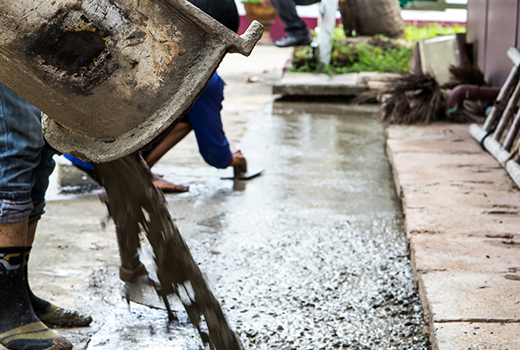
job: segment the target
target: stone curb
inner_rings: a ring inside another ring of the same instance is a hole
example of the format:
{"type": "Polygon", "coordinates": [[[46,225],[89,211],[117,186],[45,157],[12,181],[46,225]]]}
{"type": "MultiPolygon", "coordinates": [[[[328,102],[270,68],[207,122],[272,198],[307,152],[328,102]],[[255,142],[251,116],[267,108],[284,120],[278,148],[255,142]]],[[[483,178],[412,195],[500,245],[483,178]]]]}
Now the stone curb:
{"type": "Polygon", "coordinates": [[[385,83],[400,75],[393,73],[380,73],[372,72],[352,73],[336,75],[286,72],[283,76],[273,87],[273,94],[279,95],[314,96],[353,96],[369,90],[371,88],[381,88],[385,83]]]}
{"type": "Polygon", "coordinates": [[[430,337],[433,350],[474,349],[520,349],[520,339],[516,336],[520,330],[520,248],[519,215],[520,191],[492,156],[484,152],[469,134],[467,125],[436,124],[427,126],[393,126],[388,128],[387,152],[393,169],[395,184],[403,203],[403,209],[406,219],[406,231],[414,277],[430,329],[430,337]]]}

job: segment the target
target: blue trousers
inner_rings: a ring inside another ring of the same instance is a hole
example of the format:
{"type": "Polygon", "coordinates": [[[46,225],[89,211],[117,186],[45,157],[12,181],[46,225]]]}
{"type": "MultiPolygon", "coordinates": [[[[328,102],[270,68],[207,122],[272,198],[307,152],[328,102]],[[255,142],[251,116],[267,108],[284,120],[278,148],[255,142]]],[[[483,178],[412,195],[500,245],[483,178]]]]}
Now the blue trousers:
{"type": "Polygon", "coordinates": [[[224,132],[221,118],[222,102],[224,98],[224,90],[225,82],[216,72],[207,86],[188,113],[189,121],[195,133],[200,153],[206,162],[210,165],[217,168],[226,168],[231,165],[233,158],[233,153],[231,152],[229,143],[224,132]]]}

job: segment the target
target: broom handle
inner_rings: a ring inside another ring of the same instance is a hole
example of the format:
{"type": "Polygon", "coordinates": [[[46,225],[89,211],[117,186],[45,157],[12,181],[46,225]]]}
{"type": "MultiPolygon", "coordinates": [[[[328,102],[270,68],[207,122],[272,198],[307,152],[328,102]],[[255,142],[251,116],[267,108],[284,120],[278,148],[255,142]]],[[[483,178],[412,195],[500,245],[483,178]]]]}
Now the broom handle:
{"type": "Polygon", "coordinates": [[[495,104],[492,108],[490,113],[484,124],[483,129],[487,132],[489,132],[493,126],[496,120],[503,111],[502,106],[506,101],[505,101],[509,91],[511,90],[517,81],[516,77],[519,72],[519,67],[515,65],[512,69],[506,81],[502,87],[498,96],[495,104]]]}
{"type": "Polygon", "coordinates": [[[495,140],[500,141],[502,135],[505,129],[508,125],[511,118],[515,110],[517,104],[520,99],[520,83],[518,83],[515,88],[513,93],[507,104],[507,106],[493,136],[495,140]]]}
{"type": "Polygon", "coordinates": [[[520,128],[520,110],[515,116],[514,120],[509,130],[504,143],[503,148],[509,152],[516,136],[517,135],[520,128]]]}

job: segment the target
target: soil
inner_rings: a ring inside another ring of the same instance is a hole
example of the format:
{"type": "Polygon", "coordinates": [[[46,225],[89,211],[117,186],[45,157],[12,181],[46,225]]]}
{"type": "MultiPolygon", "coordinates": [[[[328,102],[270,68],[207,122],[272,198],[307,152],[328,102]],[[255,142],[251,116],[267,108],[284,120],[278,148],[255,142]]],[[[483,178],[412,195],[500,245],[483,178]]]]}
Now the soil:
{"type": "Polygon", "coordinates": [[[98,30],[94,28],[91,30],[86,30],[59,32],[56,36],[45,36],[45,40],[41,42],[39,47],[34,50],[43,57],[45,64],[54,66],[70,75],[78,73],[82,70],[87,69],[90,65],[94,64],[96,59],[100,57],[106,50],[106,41],[98,30]]]}

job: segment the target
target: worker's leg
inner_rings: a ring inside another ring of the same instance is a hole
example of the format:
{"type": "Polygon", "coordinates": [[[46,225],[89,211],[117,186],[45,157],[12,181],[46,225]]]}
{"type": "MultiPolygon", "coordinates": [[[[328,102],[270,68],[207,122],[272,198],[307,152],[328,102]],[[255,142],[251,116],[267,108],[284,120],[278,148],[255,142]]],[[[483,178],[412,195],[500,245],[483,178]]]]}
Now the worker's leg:
{"type": "Polygon", "coordinates": [[[287,33],[292,35],[298,38],[306,38],[309,36],[308,29],[306,24],[299,16],[296,9],[296,5],[308,5],[313,4],[319,2],[319,0],[271,0],[271,4],[276,11],[281,20],[284,24],[284,28],[287,33]]]}
{"type": "Polygon", "coordinates": [[[187,136],[192,129],[190,124],[185,122],[181,121],[156,145],[149,151],[145,153],[144,159],[150,168],[158,162],[166,153],[183,139],[187,136]]]}
{"type": "Polygon", "coordinates": [[[31,199],[31,191],[35,179],[34,170],[40,161],[40,152],[44,144],[40,121],[40,112],[16,94],[0,83],[0,287],[0,343],[10,349],[42,350],[46,349],[59,350],[73,348],[65,338],[58,337],[45,326],[37,317],[30,302],[25,271],[25,257],[28,241],[28,220],[34,206],[31,199]]]}
{"type": "MultiPolygon", "coordinates": [[[[46,143],[41,150],[38,164],[34,170],[34,184],[31,190],[31,197],[33,208],[29,216],[28,225],[28,237],[26,245],[26,256],[25,273],[27,277],[28,266],[27,265],[34,240],[37,224],[44,212],[45,203],[45,196],[49,183],[49,177],[54,169],[55,165],[53,157],[57,152],[46,143]]],[[[92,318],[87,315],[83,315],[74,310],[66,310],[36,296],[32,291],[28,283],[27,288],[32,305],[36,314],[45,324],[60,327],[80,327],[87,326],[92,322],[92,318]]]]}
{"type": "Polygon", "coordinates": [[[199,152],[207,163],[212,166],[218,168],[226,168],[233,164],[233,154],[224,132],[221,118],[222,102],[224,98],[223,92],[225,83],[216,73],[204,91],[188,113],[192,127],[195,133],[199,148],[199,152]]]}
{"type": "MultiPolygon", "coordinates": [[[[143,157],[148,166],[151,168],[172,148],[176,145],[186,136],[187,136],[192,129],[187,116],[185,118],[187,122],[184,122],[184,118],[160,141],[154,145],[152,149],[142,153],[143,157]]],[[[164,192],[167,193],[180,193],[189,191],[189,186],[176,185],[167,181],[157,174],[152,173],[153,179],[153,184],[164,192]]]]}

